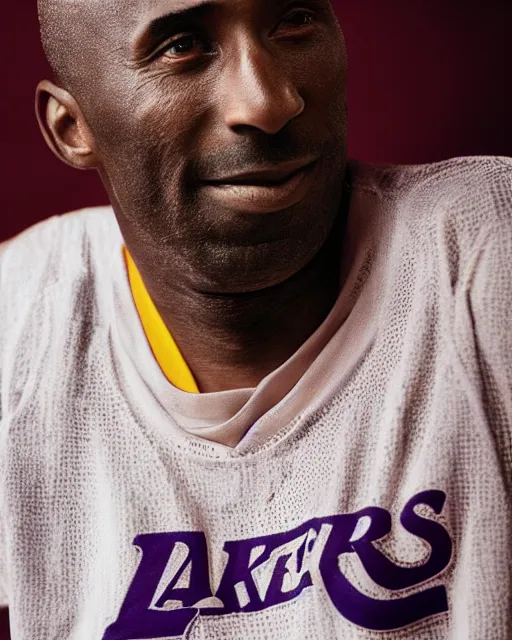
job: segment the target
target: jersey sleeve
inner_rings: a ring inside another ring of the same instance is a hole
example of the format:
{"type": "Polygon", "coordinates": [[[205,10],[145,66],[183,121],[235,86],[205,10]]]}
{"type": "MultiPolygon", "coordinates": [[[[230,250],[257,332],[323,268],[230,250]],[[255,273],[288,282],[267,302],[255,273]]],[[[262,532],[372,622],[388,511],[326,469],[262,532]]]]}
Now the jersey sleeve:
{"type": "Polygon", "coordinates": [[[481,245],[469,297],[478,364],[481,381],[481,389],[486,415],[495,438],[497,452],[503,467],[502,471],[509,492],[512,488],[512,187],[511,195],[507,203],[511,216],[491,225],[486,229],[481,245]]]}
{"type": "Polygon", "coordinates": [[[8,599],[6,583],[5,568],[5,542],[3,532],[3,528],[0,522],[0,552],[2,555],[2,559],[0,562],[0,608],[8,606],[8,599]]]}
{"type": "MultiPolygon", "coordinates": [[[[3,506],[3,487],[0,486],[0,607],[4,607],[8,605],[8,601],[6,581],[6,548],[4,526],[2,504],[3,506]]],[[[3,394],[2,387],[3,351],[4,325],[5,327],[4,312],[4,307],[5,301],[2,292],[3,288],[2,283],[2,257],[7,247],[7,242],[0,243],[0,441],[1,443],[2,423],[2,398],[3,394]]],[[[0,483],[4,480],[0,470],[0,483]]],[[[0,459],[2,454],[0,450],[0,459]]]]}
{"type": "Polygon", "coordinates": [[[5,325],[4,318],[4,314],[2,301],[4,297],[2,294],[3,289],[2,282],[2,257],[5,252],[8,243],[4,242],[0,244],[0,426],[2,422],[2,365],[3,351],[2,344],[4,325],[5,325]]]}

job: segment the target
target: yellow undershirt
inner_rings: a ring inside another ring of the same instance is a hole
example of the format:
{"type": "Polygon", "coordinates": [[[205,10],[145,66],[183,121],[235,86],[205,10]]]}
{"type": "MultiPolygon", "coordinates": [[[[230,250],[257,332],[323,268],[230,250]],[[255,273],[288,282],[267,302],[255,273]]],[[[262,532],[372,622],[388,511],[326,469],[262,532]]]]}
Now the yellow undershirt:
{"type": "Polygon", "coordinates": [[[147,290],[140,274],[133,260],[126,247],[124,245],[123,252],[133,298],[146,336],[155,358],[164,374],[171,384],[185,392],[194,393],[200,393],[196,382],[177,345],[162,319],[147,290]]]}

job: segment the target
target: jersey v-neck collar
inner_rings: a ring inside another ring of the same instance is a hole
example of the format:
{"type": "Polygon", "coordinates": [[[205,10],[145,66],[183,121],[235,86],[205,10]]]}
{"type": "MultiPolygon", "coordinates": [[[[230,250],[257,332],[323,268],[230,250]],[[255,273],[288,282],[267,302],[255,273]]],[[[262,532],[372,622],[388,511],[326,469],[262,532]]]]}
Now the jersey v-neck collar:
{"type": "Polygon", "coordinates": [[[148,342],[155,358],[164,374],[171,384],[183,391],[190,393],[199,393],[199,389],[192,373],[172,335],[160,315],[148,291],[136,265],[126,246],[122,248],[132,296],[148,342]]]}
{"type": "Polygon", "coordinates": [[[360,195],[354,191],[346,228],[345,238],[340,267],[342,289],[335,304],[322,324],[288,360],[262,380],[257,387],[210,393],[189,393],[174,386],[164,374],[150,347],[133,298],[122,248],[124,244],[121,235],[112,261],[114,296],[112,311],[114,316],[113,329],[118,339],[114,341],[132,363],[133,373],[165,412],[173,425],[181,430],[181,435],[194,441],[188,448],[197,452],[204,443],[202,454],[212,457],[237,456],[255,452],[288,427],[292,427],[325,405],[370,347],[376,331],[375,309],[371,307],[378,296],[372,286],[372,277],[368,277],[366,285],[359,291],[360,274],[368,269],[368,256],[373,250],[370,228],[365,213],[369,207],[359,203],[360,195]]]}

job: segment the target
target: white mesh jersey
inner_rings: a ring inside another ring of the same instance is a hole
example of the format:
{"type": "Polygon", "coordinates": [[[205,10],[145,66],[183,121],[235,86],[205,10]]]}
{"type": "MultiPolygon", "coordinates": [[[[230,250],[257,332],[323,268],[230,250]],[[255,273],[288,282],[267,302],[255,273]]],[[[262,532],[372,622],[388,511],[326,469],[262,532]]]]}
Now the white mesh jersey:
{"type": "Polygon", "coordinates": [[[352,161],[353,193],[342,257],[343,288],[328,318],[294,356],[253,389],[196,395],[173,388],[154,360],[132,301],[121,252],[123,241],[111,207],[83,210],[41,222],[7,243],[1,256],[0,325],[1,420],[0,433],[0,602],[9,605],[13,640],[269,639],[509,640],[512,636],[511,498],[512,472],[512,158],[471,157],[418,166],[373,165],[352,161]]]}

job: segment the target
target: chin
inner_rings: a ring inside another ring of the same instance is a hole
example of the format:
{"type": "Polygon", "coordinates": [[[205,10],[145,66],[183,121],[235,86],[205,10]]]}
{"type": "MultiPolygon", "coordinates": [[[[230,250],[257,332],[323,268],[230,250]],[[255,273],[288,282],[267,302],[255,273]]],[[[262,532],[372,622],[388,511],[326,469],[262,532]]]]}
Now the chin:
{"type": "Polygon", "coordinates": [[[198,247],[198,251],[193,257],[193,264],[189,263],[189,273],[194,273],[195,287],[209,293],[248,293],[276,286],[292,278],[304,269],[315,257],[325,243],[332,228],[334,220],[326,221],[322,224],[314,224],[308,219],[302,224],[289,227],[287,233],[278,233],[271,229],[266,232],[260,229],[258,235],[238,236],[236,240],[232,237],[226,238],[226,242],[208,239],[198,247]]]}

